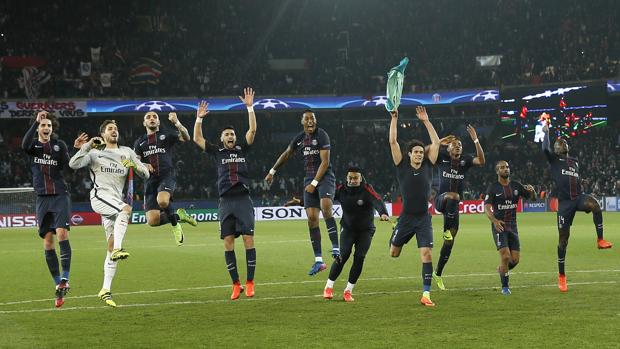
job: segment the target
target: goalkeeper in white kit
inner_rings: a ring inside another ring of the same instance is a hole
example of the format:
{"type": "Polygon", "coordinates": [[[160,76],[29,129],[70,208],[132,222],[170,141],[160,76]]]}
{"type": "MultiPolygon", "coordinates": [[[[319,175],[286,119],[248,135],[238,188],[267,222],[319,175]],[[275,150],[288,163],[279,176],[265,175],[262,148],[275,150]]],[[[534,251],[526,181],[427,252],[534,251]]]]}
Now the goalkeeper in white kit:
{"type": "Polygon", "coordinates": [[[129,253],[122,248],[122,244],[132,209],[130,205],[123,202],[123,191],[130,168],[134,169],[138,176],[145,179],[149,178],[149,172],[145,165],[140,162],[136,154],[131,148],[118,145],[119,132],[115,120],[105,120],[100,127],[100,137],[94,137],[87,143],[85,137],[79,151],[70,159],[69,166],[73,169],[88,167],[91,180],[93,184],[90,194],[91,205],[94,211],[100,214],[108,243],[107,255],[104,264],[104,277],[103,286],[98,295],[107,305],[115,307],[116,303],[112,300],[111,286],[116,270],[118,260],[129,258],[129,253]]]}

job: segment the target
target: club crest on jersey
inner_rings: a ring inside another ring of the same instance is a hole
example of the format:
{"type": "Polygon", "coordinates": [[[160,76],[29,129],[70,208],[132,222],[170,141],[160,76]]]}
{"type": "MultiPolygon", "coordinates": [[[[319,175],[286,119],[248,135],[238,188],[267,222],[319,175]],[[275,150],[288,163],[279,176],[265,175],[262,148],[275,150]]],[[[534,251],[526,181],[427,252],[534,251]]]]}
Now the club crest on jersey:
{"type": "Polygon", "coordinates": [[[364,203],[364,201],[360,199],[361,200],[357,200],[357,204],[358,206],[362,206],[364,203]]]}
{"type": "Polygon", "coordinates": [[[162,135],[159,136],[159,139],[163,141],[164,139],[165,141],[166,136],[162,134],[162,135]]]}
{"type": "Polygon", "coordinates": [[[316,146],[318,143],[319,142],[315,139],[313,139],[311,143],[316,146]]]}
{"type": "Polygon", "coordinates": [[[460,166],[465,166],[465,160],[461,160],[460,162],[460,166]]]}
{"type": "Polygon", "coordinates": [[[54,151],[58,152],[60,149],[60,147],[58,145],[54,145],[53,148],[54,151]]]}
{"type": "Polygon", "coordinates": [[[489,199],[489,195],[487,194],[485,197],[485,201],[489,199]]]}
{"type": "Polygon", "coordinates": [[[514,190],[513,194],[516,196],[518,195],[518,190],[514,190]]]}

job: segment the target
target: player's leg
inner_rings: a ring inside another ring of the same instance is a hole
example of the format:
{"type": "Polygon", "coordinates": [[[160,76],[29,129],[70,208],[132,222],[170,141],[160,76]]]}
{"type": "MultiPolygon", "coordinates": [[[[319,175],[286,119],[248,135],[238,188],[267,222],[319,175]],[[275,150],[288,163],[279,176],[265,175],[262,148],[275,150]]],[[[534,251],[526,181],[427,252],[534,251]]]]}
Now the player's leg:
{"type": "Polygon", "coordinates": [[[69,281],[71,262],[72,252],[69,240],[70,220],[70,209],[71,205],[69,195],[61,195],[56,198],[56,212],[54,212],[54,225],[56,228],[56,234],[58,241],[60,252],[60,262],[62,269],[61,282],[59,288],[63,294],[63,296],[68,292],[69,288],[68,280],[69,281]]]}
{"type": "Polygon", "coordinates": [[[236,237],[234,230],[235,224],[233,216],[228,216],[222,225],[222,237],[224,244],[226,266],[232,281],[232,291],[230,299],[234,300],[238,299],[243,289],[240,284],[238,271],[235,251],[234,248],[234,241],[236,237]]]}
{"type": "Polygon", "coordinates": [[[448,241],[452,239],[453,232],[458,229],[458,223],[459,207],[460,197],[458,193],[454,192],[446,192],[441,195],[443,203],[442,207],[444,207],[442,211],[444,215],[444,240],[448,241]]]}
{"type": "Polygon", "coordinates": [[[172,232],[176,241],[177,245],[181,246],[184,241],[184,236],[182,226],[178,223],[179,219],[179,215],[174,212],[171,206],[171,192],[174,187],[173,181],[169,180],[162,180],[159,186],[157,196],[157,203],[161,210],[162,211],[161,216],[163,219],[164,215],[170,223],[172,227],[172,232]]]}
{"type": "Polygon", "coordinates": [[[608,249],[612,247],[612,243],[604,239],[603,232],[603,222],[602,211],[598,202],[598,201],[591,196],[590,195],[582,194],[580,198],[578,198],[578,202],[577,211],[583,211],[587,213],[592,212],[593,216],[593,220],[597,236],[597,247],[600,249],[608,249]]]}
{"type": "Polygon", "coordinates": [[[393,231],[391,236],[390,243],[390,256],[395,258],[400,256],[403,246],[410,241],[415,234],[415,218],[411,216],[406,214],[402,214],[398,219],[396,226],[393,231]]]}
{"type": "Polygon", "coordinates": [[[353,289],[362,272],[364,263],[365,257],[370,247],[374,231],[362,231],[357,234],[354,242],[355,250],[353,257],[353,262],[349,273],[348,282],[343,294],[344,301],[350,302],[354,301],[352,294],[353,289]]]}
{"type": "Polygon", "coordinates": [[[124,250],[122,246],[127,229],[128,225],[129,218],[133,209],[128,205],[124,205],[119,213],[115,216],[114,229],[114,238],[113,249],[111,257],[112,260],[116,260],[125,259],[129,257],[129,253],[124,250]]]}
{"type": "Polygon", "coordinates": [[[508,233],[508,245],[510,250],[511,256],[510,260],[508,264],[508,269],[511,270],[517,266],[520,261],[520,243],[519,236],[517,231],[513,231],[508,233]]]}
{"type": "Polygon", "coordinates": [[[247,272],[245,292],[246,297],[253,297],[255,293],[255,287],[254,280],[256,265],[256,252],[254,244],[254,239],[253,235],[244,234],[242,235],[245,249],[246,253],[246,260],[247,272]]]}
{"type": "Polygon", "coordinates": [[[169,222],[167,215],[161,211],[159,205],[157,201],[157,188],[160,182],[151,178],[145,182],[144,200],[144,204],[146,212],[145,214],[148,225],[153,227],[163,225],[169,222]]]}
{"type": "Polygon", "coordinates": [[[247,271],[245,293],[246,297],[253,297],[255,293],[255,285],[254,281],[256,265],[256,252],[254,242],[254,235],[255,221],[253,205],[251,198],[248,195],[237,198],[234,209],[236,213],[236,230],[242,233],[246,256],[246,261],[247,271]]]}
{"type": "Polygon", "coordinates": [[[338,259],[340,255],[340,251],[338,237],[338,230],[336,221],[333,215],[333,199],[335,191],[335,179],[332,175],[327,175],[322,180],[317,189],[319,195],[321,208],[327,229],[329,238],[332,245],[332,255],[334,259],[338,259]]]}
{"type": "Polygon", "coordinates": [[[415,220],[414,230],[416,233],[416,237],[421,259],[422,265],[423,294],[420,301],[424,306],[434,306],[435,304],[431,301],[430,294],[433,269],[432,264],[433,229],[432,228],[431,218],[430,214],[426,214],[415,220]]]}
{"type": "Polygon", "coordinates": [[[354,242],[353,232],[341,226],[340,243],[341,251],[341,255],[339,259],[335,259],[330,269],[329,275],[325,286],[323,295],[325,299],[333,299],[333,293],[334,283],[341,273],[344,265],[350,256],[354,242]]]}
{"type": "Polygon", "coordinates": [[[567,286],[565,270],[565,263],[568,243],[570,235],[570,227],[572,224],[576,209],[576,202],[569,200],[563,200],[559,202],[557,216],[558,233],[559,235],[557,252],[558,260],[558,287],[562,293],[567,291],[567,286]]]}
{"type": "Polygon", "coordinates": [[[114,236],[115,216],[102,216],[102,223],[106,236],[107,246],[106,257],[104,261],[104,278],[102,288],[97,296],[109,306],[116,307],[116,304],[112,298],[111,287],[117,269],[118,261],[110,259],[114,248],[114,236]]]}
{"type": "MultiPolygon", "coordinates": [[[[509,264],[511,260],[511,253],[509,247],[503,247],[498,250],[500,258],[500,263],[498,267],[498,271],[500,278],[502,289],[502,294],[506,295],[510,295],[511,293],[509,286],[509,264]]],[[[501,232],[499,236],[506,236],[505,232],[501,232]]]]}
{"type": "Polygon", "coordinates": [[[323,260],[322,256],[321,237],[319,224],[320,204],[319,193],[315,190],[315,192],[311,194],[305,191],[304,192],[304,206],[307,215],[310,239],[315,258],[315,260],[308,273],[311,276],[316,274],[321,271],[326,269],[327,267],[323,260]]]}

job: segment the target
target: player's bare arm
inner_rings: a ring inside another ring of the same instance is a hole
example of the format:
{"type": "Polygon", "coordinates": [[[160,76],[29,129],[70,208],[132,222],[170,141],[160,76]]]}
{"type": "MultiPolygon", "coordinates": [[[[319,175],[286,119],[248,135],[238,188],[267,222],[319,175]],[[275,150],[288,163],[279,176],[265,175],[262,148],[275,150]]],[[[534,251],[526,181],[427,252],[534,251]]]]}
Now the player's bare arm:
{"type": "Polygon", "coordinates": [[[272,168],[270,169],[268,174],[266,175],[265,180],[267,183],[271,185],[274,176],[278,168],[288,161],[293,155],[294,153],[293,149],[289,146],[278,158],[276,162],[272,168]]]}
{"type": "Polygon", "coordinates": [[[389,133],[389,141],[392,158],[395,165],[399,165],[402,160],[402,152],[399,144],[397,140],[398,118],[398,110],[390,112],[391,117],[389,133]]]}
{"type": "Polygon", "coordinates": [[[485,204],[485,212],[487,216],[487,217],[491,222],[495,228],[497,232],[503,232],[504,230],[504,222],[495,218],[493,214],[492,205],[490,204],[485,204]]]}
{"type": "Polygon", "coordinates": [[[238,96],[242,102],[246,107],[248,111],[248,122],[249,128],[245,135],[247,144],[249,145],[253,144],[257,128],[256,119],[255,113],[253,108],[254,100],[254,95],[255,93],[253,89],[247,86],[244,90],[244,97],[238,96]]]}
{"type": "Polygon", "coordinates": [[[198,145],[203,151],[206,149],[206,142],[204,136],[203,138],[202,125],[203,121],[209,112],[208,109],[208,103],[205,101],[201,101],[198,106],[196,114],[196,120],[194,126],[193,135],[193,139],[194,143],[198,145]]]}
{"type": "Polygon", "coordinates": [[[179,140],[183,142],[188,141],[190,140],[190,136],[188,131],[186,127],[185,128],[179,120],[178,119],[178,115],[174,112],[172,112],[168,114],[168,118],[171,123],[172,122],[179,132],[179,140]]]}
{"type": "Polygon", "coordinates": [[[431,140],[431,144],[429,145],[427,153],[426,152],[427,157],[432,164],[435,164],[439,153],[440,143],[440,139],[437,134],[433,126],[430,122],[425,107],[419,105],[416,109],[416,114],[419,120],[423,123],[426,128],[428,133],[431,140]]]}
{"type": "MultiPolygon", "coordinates": [[[[330,149],[322,149],[319,154],[320,156],[321,162],[318,168],[315,176],[313,182],[320,182],[327,170],[329,166],[330,158],[330,149]]],[[[314,193],[316,187],[311,183],[306,186],[305,191],[309,193],[314,193]]]]}
{"type": "Polygon", "coordinates": [[[530,195],[529,199],[531,200],[535,200],[537,195],[537,194],[534,187],[533,186],[528,184],[529,185],[524,185],[524,188],[530,195]]]}
{"type": "Polygon", "coordinates": [[[475,128],[471,125],[467,125],[467,131],[475,145],[476,149],[476,156],[473,160],[473,164],[479,166],[483,166],[485,163],[485,157],[484,152],[479,141],[475,128]]]}

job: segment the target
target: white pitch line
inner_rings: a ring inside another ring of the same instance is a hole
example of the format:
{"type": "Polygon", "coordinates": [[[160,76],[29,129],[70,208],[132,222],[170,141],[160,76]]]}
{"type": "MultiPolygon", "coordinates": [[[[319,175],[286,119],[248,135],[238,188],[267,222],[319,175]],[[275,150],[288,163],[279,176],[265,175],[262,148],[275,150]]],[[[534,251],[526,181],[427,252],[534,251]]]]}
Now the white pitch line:
{"type": "MultiPolygon", "coordinates": [[[[293,243],[309,242],[308,238],[303,240],[285,240],[263,241],[256,241],[255,239],[255,244],[260,245],[280,244],[293,243]]],[[[171,242],[170,244],[164,245],[154,245],[150,246],[146,245],[133,246],[129,245],[128,249],[135,249],[164,248],[178,248],[180,247],[171,242]]],[[[223,243],[218,243],[190,244],[183,244],[180,248],[204,247],[214,246],[217,247],[221,247],[223,243]]],[[[33,247],[32,249],[22,250],[4,250],[0,251],[0,254],[21,253],[38,252],[39,250],[33,247]]],[[[102,245],[98,247],[72,248],[72,251],[99,250],[105,251],[105,241],[101,241],[102,245]]]]}
{"type": "MultiPolygon", "coordinates": [[[[231,288],[230,284],[224,285],[203,286],[184,288],[174,288],[150,290],[142,290],[114,293],[114,295],[130,295],[190,291],[226,288],[231,288]]],[[[258,286],[275,286],[297,284],[303,284],[324,283],[325,279],[316,279],[312,280],[292,281],[269,282],[257,283],[258,286]]],[[[396,277],[380,277],[360,278],[359,281],[375,281],[419,279],[421,276],[398,276],[396,277]]],[[[468,277],[478,277],[497,276],[496,272],[492,273],[470,273],[464,274],[444,275],[443,278],[468,277]]],[[[41,299],[17,301],[6,302],[0,303],[0,306],[2,306],[40,302],[47,302],[55,300],[54,298],[41,299]]],[[[571,271],[571,273],[613,273],[620,272],[620,269],[611,269],[609,270],[583,270],[571,271]]],[[[532,272],[512,272],[511,275],[531,275],[554,274],[558,272],[554,271],[544,272],[540,271],[532,272]]],[[[92,295],[71,296],[64,299],[80,299],[98,297],[94,294],[92,295]]]]}
{"type": "MultiPolygon", "coordinates": [[[[195,301],[176,301],[166,302],[144,303],[122,305],[118,305],[117,308],[138,308],[162,306],[173,305],[189,305],[204,304],[223,303],[234,302],[227,299],[216,299],[218,300],[195,301]]],[[[58,309],[52,308],[32,309],[18,310],[0,311],[0,314],[35,313],[40,312],[52,312],[61,311],[82,310],[103,309],[111,307],[101,306],[67,307],[58,309]]],[[[235,302],[248,302],[267,301],[280,300],[303,299],[323,297],[321,293],[317,295],[306,295],[286,296],[243,299],[240,299],[235,302]]],[[[356,293],[356,296],[391,295],[398,294],[419,293],[421,290],[414,290],[388,291],[380,291],[356,293]]],[[[491,287],[463,288],[448,289],[450,291],[461,291],[465,292],[493,290],[499,289],[498,285],[491,287]]],[[[567,283],[571,286],[606,284],[617,284],[619,281],[595,281],[593,282],[585,282],[567,283]]],[[[542,285],[520,285],[510,287],[513,289],[520,289],[542,287],[557,287],[557,284],[546,284],[542,285]]]]}

